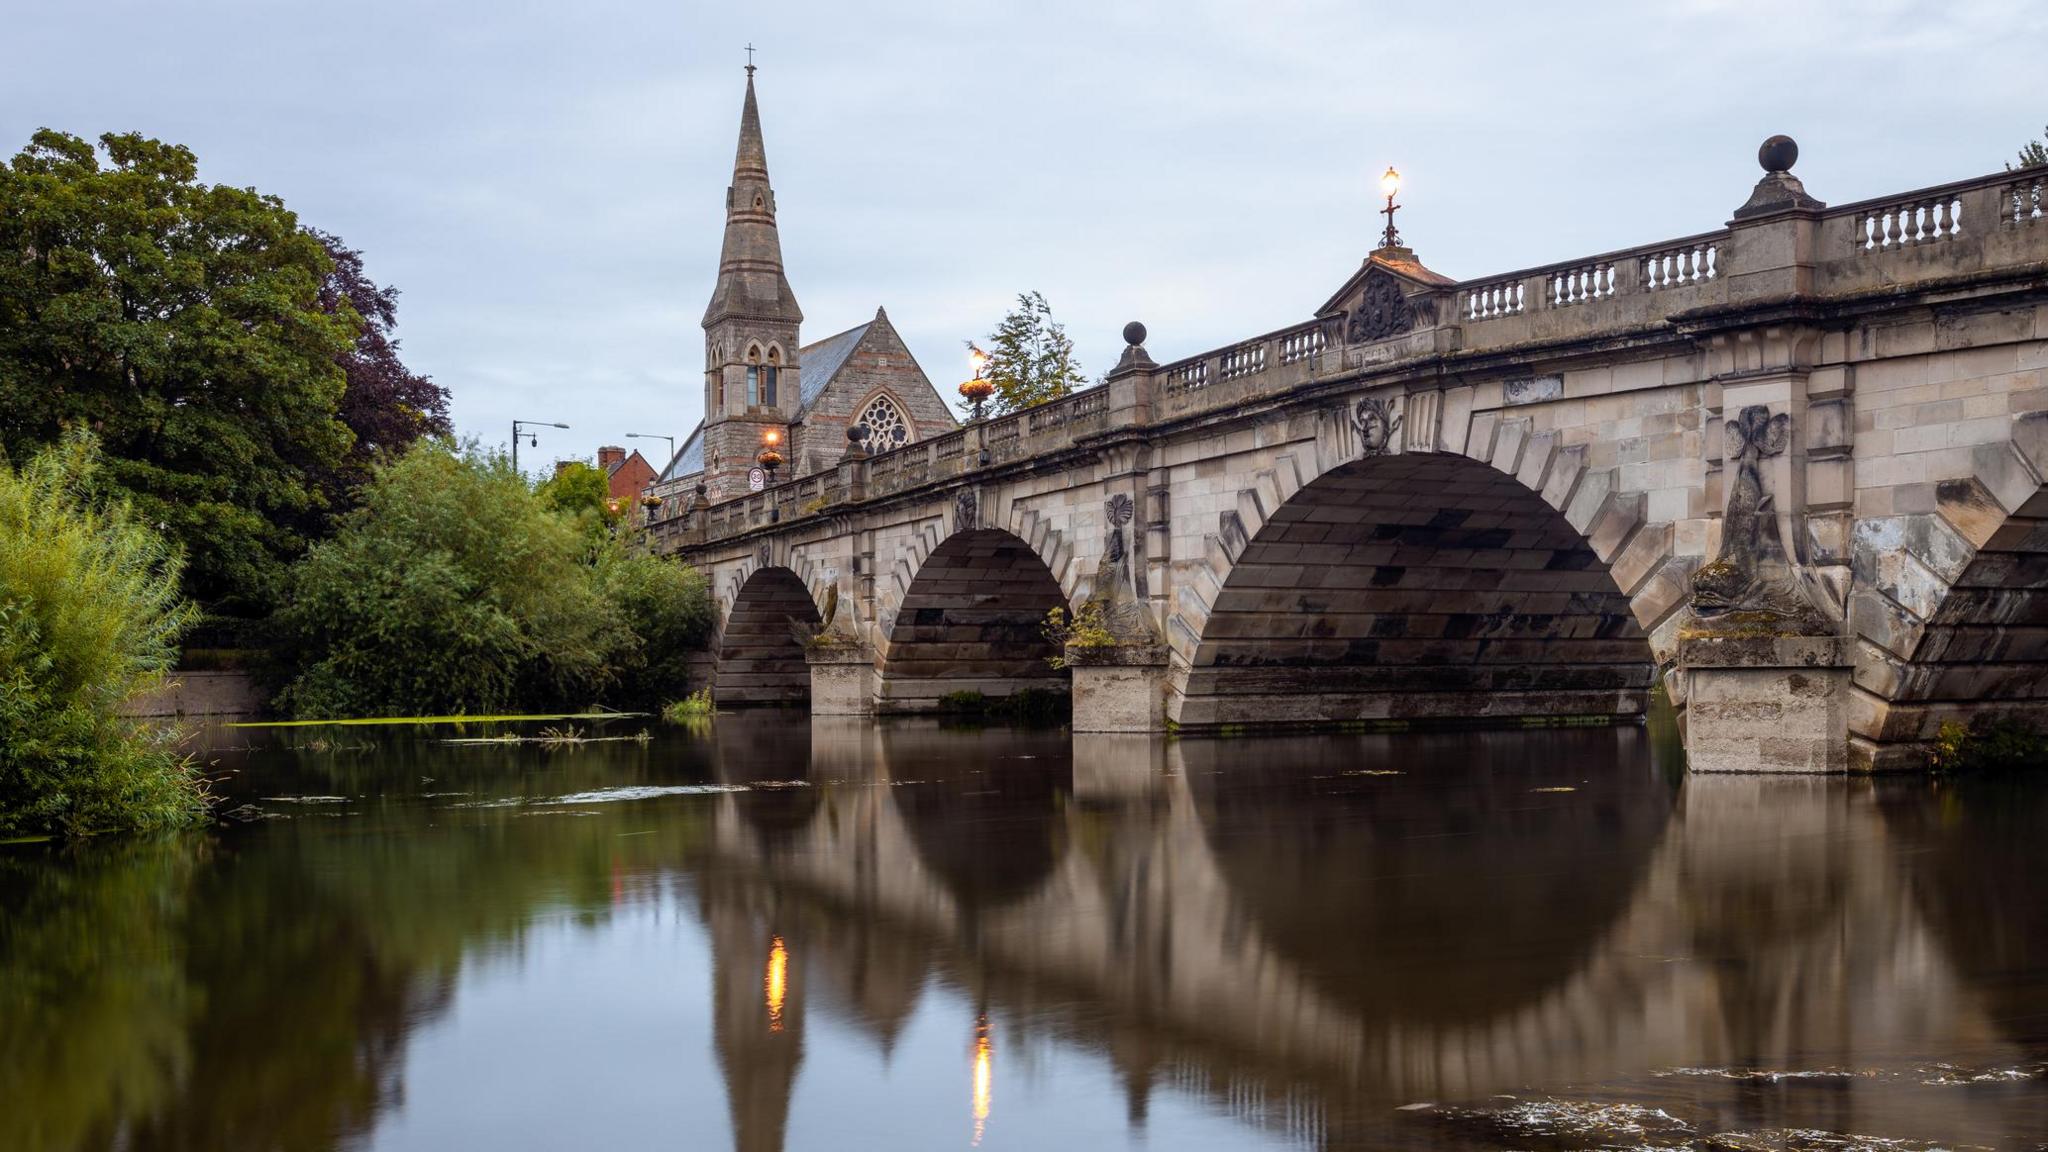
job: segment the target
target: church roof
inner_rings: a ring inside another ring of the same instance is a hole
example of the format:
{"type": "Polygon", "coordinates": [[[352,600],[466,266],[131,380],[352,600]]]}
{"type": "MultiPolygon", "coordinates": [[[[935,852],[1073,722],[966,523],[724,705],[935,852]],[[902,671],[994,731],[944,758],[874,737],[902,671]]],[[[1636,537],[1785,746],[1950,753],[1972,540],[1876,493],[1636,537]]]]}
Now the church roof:
{"type": "Polygon", "coordinates": [[[701,420],[685,440],[682,446],[657,478],[663,483],[704,471],[703,425],[701,420]]]}
{"type": "Polygon", "coordinates": [[[851,356],[874,323],[870,321],[806,346],[800,350],[799,365],[802,384],[798,412],[798,420],[826,390],[851,356]]]}

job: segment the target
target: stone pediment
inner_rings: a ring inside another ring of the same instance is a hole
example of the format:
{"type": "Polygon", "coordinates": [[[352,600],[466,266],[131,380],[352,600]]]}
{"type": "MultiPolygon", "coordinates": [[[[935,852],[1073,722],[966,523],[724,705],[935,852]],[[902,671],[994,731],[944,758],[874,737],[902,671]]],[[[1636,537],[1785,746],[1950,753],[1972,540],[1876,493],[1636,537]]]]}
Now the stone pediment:
{"type": "Polygon", "coordinates": [[[1368,256],[1359,269],[1316,314],[1320,319],[1343,318],[1338,328],[1345,344],[1366,343],[1395,337],[1417,329],[1435,327],[1453,281],[1424,267],[1405,249],[1381,249],[1368,256]]]}

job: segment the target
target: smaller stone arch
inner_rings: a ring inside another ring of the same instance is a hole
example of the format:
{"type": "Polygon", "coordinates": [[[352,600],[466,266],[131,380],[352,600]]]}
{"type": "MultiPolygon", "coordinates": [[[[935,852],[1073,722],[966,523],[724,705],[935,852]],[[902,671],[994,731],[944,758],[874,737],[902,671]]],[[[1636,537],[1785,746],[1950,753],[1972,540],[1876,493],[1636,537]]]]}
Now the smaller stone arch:
{"type": "Polygon", "coordinates": [[[795,705],[809,702],[810,675],[800,630],[821,626],[822,617],[803,578],[791,567],[749,562],[731,577],[722,627],[716,641],[712,687],[713,697],[720,705],[795,705]]]}
{"type": "Polygon", "coordinates": [[[1040,543],[1006,529],[955,524],[957,530],[943,535],[946,517],[941,515],[909,542],[890,577],[890,604],[878,627],[878,662],[882,677],[878,699],[885,711],[930,711],[952,693],[973,692],[994,699],[1034,690],[1066,691],[1070,677],[1051,663],[1059,648],[1043,634],[1047,614],[1054,608],[1072,609],[1070,587],[1061,574],[1072,566],[1063,541],[1049,527],[1035,532],[1040,543]]]}

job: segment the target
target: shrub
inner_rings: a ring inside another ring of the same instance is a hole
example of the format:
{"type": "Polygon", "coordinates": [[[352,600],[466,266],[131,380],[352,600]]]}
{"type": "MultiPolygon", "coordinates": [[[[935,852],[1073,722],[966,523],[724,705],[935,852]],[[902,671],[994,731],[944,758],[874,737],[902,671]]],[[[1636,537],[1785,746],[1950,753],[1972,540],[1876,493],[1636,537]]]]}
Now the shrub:
{"type": "Polygon", "coordinates": [[[425,442],[377,471],[334,539],[317,545],[293,572],[288,599],[273,621],[282,658],[292,676],[279,701],[301,718],[391,715],[489,713],[591,701],[610,683],[610,658],[631,641],[618,615],[599,595],[587,557],[587,540],[575,518],[548,509],[500,455],[425,442]]]}
{"type": "Polygon", "coordinates": [[[2010,770],[2048,767],[2048,737],[2016,721],[1994,720],[1967,727],[1953,720],[1942,722],[1929,757],[1929,767],[1936,772],[1948,773],[2010,770]]]}
{"type": "Polygon", "coordinates": [[[645,553],[630,553],[615,545],[599,558],[596,576],[600,596],[617,612],[625,630],[624,642],[612,660],[620,705],[648,710],[688,693],[688,656],[705,645],[713,623],[713,609],[708,582],[694,567],[645,553]]]}
{"type": "Polygon", "coordinates": [[[183,559],[155,530],[137,522],[124,500],[99,500],[98,450],[92,438],[75,433],[15,470],[0,460],[0,837],[31,834],[80,835],[104,830],[157,828],[190,822],[204,811],[203,794],[188,759],[177,751],[175,732],[138,723],[118,714],[124,701],[161,684],[175,660],[177,639],[192,622],[195,610],[178,595],[183,559]]]}

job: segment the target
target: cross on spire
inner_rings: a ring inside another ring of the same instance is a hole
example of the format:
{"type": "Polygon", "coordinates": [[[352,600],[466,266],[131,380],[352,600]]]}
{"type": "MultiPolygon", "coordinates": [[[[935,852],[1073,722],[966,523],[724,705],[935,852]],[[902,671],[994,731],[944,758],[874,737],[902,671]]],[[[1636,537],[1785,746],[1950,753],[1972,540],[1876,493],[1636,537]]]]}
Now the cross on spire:
{"type": "Polygon", "coordinates": [[[745,69],[751,79],[755,71],[756,67],[753,61],[753,57],[756,50],[751,42],[744,47],[748,56],[748,60],[745,69]]]}

